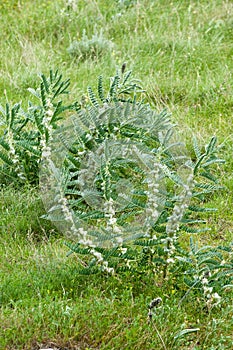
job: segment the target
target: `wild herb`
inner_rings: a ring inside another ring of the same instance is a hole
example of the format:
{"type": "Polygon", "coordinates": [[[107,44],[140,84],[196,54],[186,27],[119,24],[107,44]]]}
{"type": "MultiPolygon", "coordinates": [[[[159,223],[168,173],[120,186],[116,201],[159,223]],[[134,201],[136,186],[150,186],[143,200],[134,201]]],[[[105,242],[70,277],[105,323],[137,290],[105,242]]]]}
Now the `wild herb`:
{"type": "Polygon", "coordinates": [[[222,286],[230,286],[232,279],[232,248],[210,247],[195,248],[195,242],[191,239],[190,251],[180,243],[183,235],[196,235],[206,230],[205,221],[200,216],[215,210],[204,207],[202,203],[210,194],[221,189],[215,174],[216,166],[224,162],[218,155],[217,139],[214,135],[205,147],[200,147],[194,136],[193,143],[193,155],[191,159],[182,140],[177,139],[176,127],[172,122],[171,117],[165,110],[159,113],[142,99],[143,91],[138,82],[124,68],[111,79],[109,87],[104,84],[102,76],[98,78],[96,92],[89,86],[88,91],[89,99],[83,103],[75,103],[65,106],[59,96],[68,93],[69,80],[63,81],[60,73],[51,71],[48,78],[41,74],[40,88],[28,90],[41,102],[37,105],[29,101],[26,113],[20,103],[10,107],[8,103],[5,109],[1,107],[2,134],[0,139],[1,151],[1,174],[5,181],[14,181],[18,184],[26,182],[37,184],[40,169],[40,184],[43,200],[48,213],[46,217],[54,222],[66,237],[71,239],[67,244],[71,252],[79,254],[81,264],[80,273],[89,274],[104,271],[111,273],[127,271],[141,273],[154,273],[164,279],[176,276],[177,282],[186,285],[184,299],[195,290],[201,291],[209,308],[220,303],[222,286]],[[66,118],[66,111],[72,111],[72,115],[66,118]]]}
{"type": "Polygon", "coordinates": [[[39,176],[39,168],[41,157],[48,157],[49,153],[48,142],[53,131],[57,126],[57,122],[64,116],[64,112],[68,110],[74,110],[78,107],[77,103],[65,106],[60,98],[60,96],[68,93],[69,80],[62,80],[62,76],[57,72],[50,71],[49,77],[47,79],[43,73],[40,77],[41,80],[40,85],[36,90],[29,88],[29,92],[34,96],[39,103],[35,104],[29,100],[26,112],[20,102],[11,106],[8,102],[5,107],[0,106],[0,157],[1,161],[0,166],[0,175],[2,183],[9,183],[13,182],[17,185],[24,183],[38,184],[39,176]]]}
{"type": "MultiPolygon", "coordinates": [[[[97,92],[88,87],[89,101],[84,105],[59,128],[53,134],[53,141],[51,145],[51,158],[43,163],[41,175],[44,201],[48,211],[47,218],[53,220],[66,236],[77,242],[66,242],[71,252],[78,253],[83,264],[78,272],[86,274],[96,273],[101,270],[112,273],[123,271],[142,273],[153,272],[164,279],[174,275],[186,285],[198,287],[202,292],[207,304],[217,304],[218,292],[206,284],[203,273],[210,268],[206,259],[206,268],[197,264],[194,270],[193,265],[198,253],[193,261],[187,248],[181,246],[180,241],[184,234],[193,236],[206,230],[205,223],[197,214],[209,213],[215,209],[203,207],[202,203],[206,196],[221,189],[214,172],[217,165],[224,162],[218,156],[217,138],[213,136],[204,148],[198,145],[195,137],[193,141],[193,160],[189,156],[181,139],[177,141],[176,126],[172,123],[170,115],[165,111],[158,113],[148,104],[136,98],[142,90],[137,82],[130,81],[130,72],[119,73],[110,80],[110,86],[105,93],[102,76],[98,79],[97,92]]],[[[221,259],[214,266],[218,269],[223,266],[226,283],[230,283],[232,267],[226,268],[221,259]]],[[[211,247],[205,254],[215,256],[215,249],[211,247]]]]}

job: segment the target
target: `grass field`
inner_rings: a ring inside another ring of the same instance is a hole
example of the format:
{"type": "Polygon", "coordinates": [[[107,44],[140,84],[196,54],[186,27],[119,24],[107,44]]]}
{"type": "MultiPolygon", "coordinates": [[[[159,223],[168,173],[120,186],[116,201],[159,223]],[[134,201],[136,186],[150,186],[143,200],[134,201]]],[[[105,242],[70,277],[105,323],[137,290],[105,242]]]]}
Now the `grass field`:
{"type": "MultiPolygon", "coordinates": [[[[60,70],[65,78],[71,79],[69,100],[79,100],[86,95],[88,86],[96,86],[98,76],[102,74],[106,82],[124,64],[133,71],[134,77],[140,79],[145,92],[145,98],[159,111],[165,108],[172,113],[173,119],[179,126],[182,137],[189,144],[194,133],[202,144],[207,143],[212,135],[216,135],[221,149],[221,157],[227,161],[219,170],[220,183],[225,186],[225,190],[212,196],[207,204],[219,210],[207,218],[211,230],[197,237],[199,244],[222,245],[232,243],[233,219],[233,156],[233,99],[233,2],[228,0],[171,1],[133,0],[117,1],[91,0],[87,1],[9,0],[1,0],[0,5],[1,20],[0,25],[0,103],[22,101],[23,106],[27,106],[29,95],[27,88],[37,86],[39,73],[48,74],[50,68],[60,70]],[[94,33],[101,37],[102,52],[98,52],[94,58],[91,48],[87,49],[87,56],[73,56],[68,50],[74,41],[82,38],[84,30],[90,39],[94,33]]],[[[59,349],[136,349],[229,350],[233,348],[233,296],[231,287],[225,295],[221,306],[207,310],[202,300],[187,298],[181,302],[182,290],[174,288],[175,281],[165,281],[162,285],[152,276],[139,276],[134,274],[81,276],[77,274],[78,258],[74,255],[67,257],[67,248],[64,244],[64,238],[52,225],[41,218],[44,211],[37,189],[27,187],[20,190],[3,186],[0,193],[0,350],[10,350],[50,348],[59,349]],[[148,304],[155,297],[161,297],[163,302],[149,325],[147,320],[148,304]],[[181,334],[184,329],[194,329],[193,333],[181,334]]]]}

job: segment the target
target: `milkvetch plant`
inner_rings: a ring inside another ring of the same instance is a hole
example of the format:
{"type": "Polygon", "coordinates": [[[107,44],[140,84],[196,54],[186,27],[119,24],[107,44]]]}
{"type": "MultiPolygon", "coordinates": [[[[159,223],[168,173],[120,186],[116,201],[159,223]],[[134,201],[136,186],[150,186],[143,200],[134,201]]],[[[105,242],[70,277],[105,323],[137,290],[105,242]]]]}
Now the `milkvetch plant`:
{"type": "MultiPolygon", "coordinates": [[[[138,82],[130,80],[130,72],[123,72],[110,79],[110,86],[105,92],[102,76],[98,80],[96,93],[92,88],[88,87],[89,101],[61,125],[53,134],[53,141],[50,146],[52,150],[50,159],[44,162],[41,173],[41,185],[44,202],[48,212],[47,216],[72,240],[66,243],[70,251],[78,254],[81,260],[80,273],[89,274],[100,270],[110,272],[131,271],[143,273],[152,271],[163,278],[168,278],[177,272],[182,281],[184,270],[190,271],[189,265],[193,262],[187,257],[188,251],[180,247],[180,238],[184,234],[198,234],[206,230],[205,223],[199,216],[215,210],[202,207],[202,201],[212,192],[222,190],[214,173],[217,165],[224,161],[218,157],[217,139],[214,135],[205,147],[200,147],[194,136],[193,143],[193,157],[189,157],[182,140],[176,140],[176,127],[172,122],[169,114],[165,111],[158,113],[148,104],[137,98],[141,89],[138,82]]],[[[208,298],[205,288],[200,288],[209,301],[218,296],[217,292],[208,298]]]]}
{"type": "Polygon", "coordinates": [[[182,276],[186,291],[183,297],[180,301],[180,304],[187,298],[190,293],[194,293],[201,292],[203,300],[206,304],[208,310],[215,306],[218,306],[221,302],[221,296],[225,291],[226,289],[230,289],[233,287],[232,283],[233,277],[233,262],[232,255],[233,257],[232,243],[229,247],[219,246],[215,247],[209,246],[205,246],[199,247],[192,237],[190,239],[190,249],[182,256],[181,261],[179,273],[182,276]]]}
{"type": "Polygon", "coordinates": [[[201,292],[208,308],[221,302],[221,293],[228,289],[219,286],[230,286],[232,279],[232,247],[209,247],[196,249],[193,242],[189,250],[180,244],[183,235],[197,235],[206,230],[205,221],[201,217],[207,213],[211,213],[215,209],[203,207],[202,203],[210,194],[221,189],[215,173],[219,164],[224,162],[218,155],[217,137],[213,136],[205,147],[199,145],[195,137],[193,139],[193,153],[191,158],[169,114],[165,111],[158,112],[143,100],[143,91],[138,81],[132,78],[131,72],[125,72],[125,64],[122,70],[110,79],[110,86],[106,85],[102,77],[98,78],[96,91],[88,86],[88,99],[65,106],[59,97],[68,93],[69,80],[64,81],[59,73],[50,71],[49,77],[41,76],[41,82],[38,89],[28,89],[40,103],[29,102],[27,111],[23,110],[21,104],[16,104],[11,107],[7,104],[5,109],[1,107],[1,125],[0,152],[2,181],[37,184],[40,170],[40,182],[41,194],[47,211],[46,218],[52,220],[65,236],[70,239],[66,243],[70,250],[68,254],[77,253],[81,264],[80,273],[89,274],[101,271],[116,273],[126,271],[134,273],[151,273],[164,279],[175,278],[177,284],[183,283],[184,299],[193,292],[201,292]]]}
{"type": "Polygon", "coordinates": [[[57,122],[63,117],[66,110],[73,110],[79,107],[76,103],[65,106],[60,98],[60,96],[68,93],[69,80],[62,80],[62,76],[57,72],[50,71],[49,77],[47,79],[43,73],[40,77],[41,81],[39,86],[36,90],[29,88],[29,92],[35,97],[38,102],[36,105],[29,100],[26,112],[22,107],[20,102],[11,106],[8,102],[4,108],[1,104],[0,106],[0,172],[1,182],[13,182],[17,184],[25,183],[38,184],[39,174],[39,165],[42,157],[47,157],[49,154],[48,142],[52,132],[57,126],[57,122]]]}

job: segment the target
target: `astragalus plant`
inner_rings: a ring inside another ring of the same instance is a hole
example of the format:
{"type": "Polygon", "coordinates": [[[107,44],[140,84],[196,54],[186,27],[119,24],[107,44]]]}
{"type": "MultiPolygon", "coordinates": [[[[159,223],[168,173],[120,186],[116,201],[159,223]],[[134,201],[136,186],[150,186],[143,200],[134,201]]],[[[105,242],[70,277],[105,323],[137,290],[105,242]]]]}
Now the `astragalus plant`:
{"type": "Polygon", "coordinates": [[[11,108],[8,103],[5,109],[1,106],[1,136],[0,140],[1,176],[3,184],[14,181],[18,185],[26,182],[37,184],[40,170],[40,183],[41,193],[47,212],[46,218],[53,221],[67,239],[66,243],[70,250],[68,254],[77,253],[80,261],[79,273],[89,274],[101,271],[112,273],[148,273],[164,280],[171,278],[182,284],[185,291],[184,298],[192,292],[201,291],[208,307],[219,302],[221,288],[230,289],[232,278],[232,247],[202,247],[196,250],[194,242],[189,246],[183,240],[195,242],[195,236],[206,230],[204,216],[214,210],[203,205],[212,192],[222,190],[216,176],[219,164],[224,161],[218,157],[217,139],[214,135],[205,146],[199,146],[197,140],[193,136],[193,149],[190,155],[184,143],[178,128],[172,121],[166,110],[159,112],[143,100],[143,91],[139,84],[124,67],[111,79],[108,87],[100,76],[97,82],[97,91],[88,86],[88,98],[65,106],[59,97],[68,93],[69,80],[63,81],[60,73],[51,71],[48,78],[42,74],[39,89],[28,89],[40,103],[29,102],[27,111],[23,110],[21,104],[16,104],[11,108]]]}
{"type": "MultiPolygon", "coordinates": [[[[217,138],[213,136],[205,147],[200,147],[194,136],[192,158],[189,154],[169,114],[165,110],[159,113],[148,104],[137,98],[141,91],[138,83],[130,79],[130,72],[123,73],[111,78],[109,88],[104,87],[102,77],[98,78],[97,93],[88,87],[89,101],[67,120],[54,132],[50,158],[44,161],[41,170],[41,186],[44,202],[48,212],[47,218],[51,219],[70,240],[66,243],[71,252],[77,253],[80,259],[79,273],[89,274],[99,271],[117,272],[124,271],[144,273],[153,272],[157,278],[169,278],[170,274],[180,274],[184,282],[188,281],[186,269],[194,271],[188,247],[180,244],[184,234],[188,237],[206,231],[205,222],[200,216],[215,209],[203,207],[203,202],[212,192],[221,190],[215,174],[218,165],[224,161],[218,158],[217,138]]],[[[223,264],[227,270],[225,275],[229,276],[229,269],[223,264]]]]}
{"type": "Polygon", "coordinates": [[[37,89],[28,89],[32,95],[33,102],[29,99],[27,110],[23,109],[22,104],[18,102],[12,106],[7,102],[5,106],[0,105],[0,175],[1,183],[13,183],[20,186],[25,183],[38,184],[39,176],[39,167],[42,155],[46,156],[47,150],[47,146],[52,130],[56,128],[59,120],[63,117],[66,110],[72,110],[78,107],[76,103],[65,106],[60,98],[68,93],[69,80],[63,80],[62,75],[57,72],[50,71],[49,77],[46,78],[44,74],[40,75],[40,83],[37,89]]]}

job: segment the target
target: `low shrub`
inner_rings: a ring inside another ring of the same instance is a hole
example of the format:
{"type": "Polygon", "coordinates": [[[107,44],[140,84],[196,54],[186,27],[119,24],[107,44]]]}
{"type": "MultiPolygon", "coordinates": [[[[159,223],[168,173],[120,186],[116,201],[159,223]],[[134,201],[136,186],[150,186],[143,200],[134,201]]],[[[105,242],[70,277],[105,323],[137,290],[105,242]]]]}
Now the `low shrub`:
{"type": "Polygon", "coordinates": [[[88,91],[89,99],[83,103],[76,102],[67,106],[63,106],[63,100],[57,101],[57,97],[68,92],[69,80],[62,82],[62,76],[51,71],[48,78],[41,74],[40,89],[29,91],[41,102],[37,106],[30,102],[26,113],[18,103],[11,108],[7,105],[5,110],[1,107],[3,128],[0,144],[3,150],[0,154],[2,160],[1,171],[4,175],[4,179],[12,179],[19,183],[27,182],[37,184],[40,170],[40,185],[41,193],[47,212],[46,218],[52,220],[65,236],[72,239],[66,243],[70,250],[69,254],[76,252],[80,258],[81,266],[78,271],[83,274],[90,274],[99,272],[153,274],[156,279],[170,279],[176,288],[184,290],[184,299],[190,294],[201,293],[209,308],[221,301],[221,292],[230,288],[232,279],[232,247],[197,247],[194,236],[206,230],[204,216],[215,210],[202,205],[211,194],[222,189],[218,182],[216,174],[217,166],[224,161],[218,157],[217,139],[214,135],[204,148],[193,138],[192,159],[188,153],[184,143],[179,136],[169,114],[165,110],[159,113],[143,100],[142,90],[137,80],[131,79],[131,72],[125,72],[125,66],[110,80],[110,86],[106,89],[102,76],[98,78],[97,93],[89,86],[88,91]],[[190,238],[190,247],[181,243],[184,236],[190,238]],[[72,111],[72,115],[66,117],[65,111],[72,111]]]}

